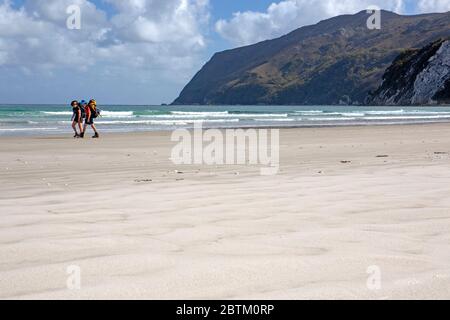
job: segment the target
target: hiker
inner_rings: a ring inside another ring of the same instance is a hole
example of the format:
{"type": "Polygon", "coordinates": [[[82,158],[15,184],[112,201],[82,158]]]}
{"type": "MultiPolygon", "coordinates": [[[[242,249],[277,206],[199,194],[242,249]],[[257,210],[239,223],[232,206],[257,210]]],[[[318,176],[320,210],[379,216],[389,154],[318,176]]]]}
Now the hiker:
{"type": "Polygon", "coordinates": [[[84,138],[84,135],[86,131],[88,125],[90,125],[93,130],[95,134],[92,138],[99,138],[99,135],[94,124],[94,119],[98,117],[100,114],[99,115],[99,110],[97,110],[97,105],[96,100],[92,99],[88,103],[85,108],[85,115],[86,113],[83,133],[81,134],[81,138],[84,138]]]}
{"type": "Polygon", "coordinates": [[[79,138],[83,134],[82,121],[82,109],[79,103],[76,100],[71,102],[72,110],[73,110],[72,121],[72,127],[75,133],[74,138],[79,138]],[[77,127],[79,128],[79,132],[78,134],[77,127]]]}

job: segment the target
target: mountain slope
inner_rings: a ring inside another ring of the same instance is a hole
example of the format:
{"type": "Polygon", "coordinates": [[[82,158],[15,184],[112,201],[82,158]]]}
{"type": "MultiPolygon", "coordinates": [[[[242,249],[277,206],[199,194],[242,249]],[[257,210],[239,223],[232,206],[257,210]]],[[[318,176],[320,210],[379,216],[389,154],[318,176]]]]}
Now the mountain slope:
{"type": "Polygon", "coordinates": [[[369,15],[365,11],[357,14],[340,16],[323,21],[315,25],[300,28],[280,38],[215,54],[209,62],[201,69],[184,89],[173,104],[320,104],[363,103],[368,93],[378,88],[385,70],[400,53],[406,49],[416,47],[422,47],[442,37],[450,36],[450,13],[409,16],[402,16],[386,11],[382,11],[382,30],[369,30],[366,25],[369,15]]]}
{"type": "Polygon", "coordinates": [[[377,105],[416,105],[450,103],[450,40],[441,39],[421,49],[411,50],[406,51],[396,58],[383,77],[383,82],[379,89],[369,96],[367,103],[377,105]]]}

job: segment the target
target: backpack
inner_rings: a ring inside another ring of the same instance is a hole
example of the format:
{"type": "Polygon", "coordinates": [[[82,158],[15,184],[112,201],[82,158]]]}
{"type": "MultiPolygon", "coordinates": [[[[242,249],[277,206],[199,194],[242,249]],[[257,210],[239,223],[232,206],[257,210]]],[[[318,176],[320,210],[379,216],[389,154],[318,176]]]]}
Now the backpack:
{"type": "Polygon", "coordinates": [[[81,114],[81,118],[84,119],[86,118],[86,114],[85,109],[84,107],[80,107],[81,114]]]}
{"type": "Polygon", "coordinates": [[[97,117],[101,116],[101,110],[97,108],[93,109],[94,108],[91,108],[92,118],[99,118],[97,117]]]}

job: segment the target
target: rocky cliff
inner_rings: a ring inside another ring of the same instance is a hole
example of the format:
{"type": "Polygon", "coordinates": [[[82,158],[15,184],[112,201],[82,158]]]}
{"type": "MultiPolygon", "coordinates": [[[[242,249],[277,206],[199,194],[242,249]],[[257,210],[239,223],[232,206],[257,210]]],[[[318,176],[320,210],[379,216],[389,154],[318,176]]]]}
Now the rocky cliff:
{"type": "MultiPolygon", "coordinates": [[[[369,92],[375,91],[380,86],[384,72],[399,54],[410,48],[419,48],[439,39],[450,36],[450,13],[402,16],[384,10],[381,15],[381,30],[370,30],[366,27],[369,16],[365,11],[357,14],[340,16],[323,21],[313,26],[302,27],[283,37],[215,54],[209,62],[201,69],[184,89],[174,104],[326,104],[363,104],[369,92]]],[[[425,77],[423,81],[429,81],[430,77],[425,77]]]]}
{"type": "Polygon", "coordinates": [[[432,43],[421,49],[409,50],[398,56],[384,74],[382,85],[373,93],[369,95],[368,104],[381,105],[418,105],[441,104],[450,103],[450,41],[443,39],[432,43]]]}

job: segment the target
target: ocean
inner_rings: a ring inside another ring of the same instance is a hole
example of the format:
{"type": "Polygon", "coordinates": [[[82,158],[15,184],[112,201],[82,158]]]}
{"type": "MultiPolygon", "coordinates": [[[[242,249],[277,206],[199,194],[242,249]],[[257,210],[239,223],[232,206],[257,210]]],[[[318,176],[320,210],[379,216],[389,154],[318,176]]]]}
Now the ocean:
{"type": "MultiPolygon", "coordinates": [[[[202,122],[204,128],[255,127],[297,127],[373,125],[425,123],[444,122],[450,122],[450,107],[370,107],[348,106],[144,106],[122,105],[104,105],[99,107],[102,111],[102,116],[95,121],[100,132],[127,132],[169,130],[181,128],[192,128],[195,123],[202,122]]],[[[62,105],[0,105],[0,136],[11,135],[43,135],[71,133],[71,107],[62,105]]]]}

